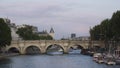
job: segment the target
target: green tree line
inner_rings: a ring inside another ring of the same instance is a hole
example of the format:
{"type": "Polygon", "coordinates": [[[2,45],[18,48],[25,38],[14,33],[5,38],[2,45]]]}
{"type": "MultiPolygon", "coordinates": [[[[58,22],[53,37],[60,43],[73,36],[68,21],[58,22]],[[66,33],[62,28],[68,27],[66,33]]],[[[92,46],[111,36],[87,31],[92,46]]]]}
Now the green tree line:
{"type": "Polygon", "coordinates": [[[0,18],[0,48],[7,45],[10,45],[12,39],[11,36],[11,32],[10,28],[4,20],[3,18],[0,18]]]}
{"type": "Polygon", "coordinates": [[[120,11],[118,11],[114,13],[113,14],[111,18],[112,19],[107,19],[103,20],[100,24],[96,25],[92,28],[91,27],[90,32],[91,40],[111,40],[120,41],[120,11]]]}
{"type": "Polygon", "coordinates": [[[52,40],[53,39],[50,35],[44,36],[39,36],[39,34],[34,32],[33,31],[33,26],[27,25],[25,25],[25,27],[18,28],[17,32],[16,33],[24,40],[52,40]]]}

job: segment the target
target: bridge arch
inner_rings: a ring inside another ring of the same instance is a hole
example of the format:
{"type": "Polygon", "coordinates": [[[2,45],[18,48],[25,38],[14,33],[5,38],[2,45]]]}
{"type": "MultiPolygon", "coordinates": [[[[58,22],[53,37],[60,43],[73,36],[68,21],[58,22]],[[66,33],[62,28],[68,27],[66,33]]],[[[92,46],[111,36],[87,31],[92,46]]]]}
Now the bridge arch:
{"type": "Polygon", "coordinates": [[[73,53],[73,51],[77,50],[77,53],[81,53],[84,48],[82,45],[78,44],[73,44],[69,46],[68,49],[68,53],[73,53]]]}
{"type": "Polygon", "coordinates": [[[41,48],[37,45],[28,45],[28,46],[24,48],[24,54],[41,54],[41,48]]]}
{"type": "Polygon", "coordinates": [[[59,50],[59,51],[64,53],[65,49],[64,47],[59,44],[50,44],[52,45],[48,45],[45,50],[47,50],[44,52],[48,53],[46,52],[51,48],[52,50],[52,48],[58,50],[59,50]],[[56,48],[54,48],[54,47],[55,47],[56,48]],[[59,49],[57,49],[57,48],[58,48],[59,49]],[[62,49],[62,50],[61,51],[61,49],[62,49]]]}
{"type": "Polygon", "coordinates": [[[84,49],[86,49],[80,44],[73,44],[69,46],[68,49],[73,48],[84,49]]]}
{"type": "Polygon", "coordinates": [[[20,49],[17,47],[9,47],[7,50],[7,52],[12,53],[20,53],[20,49]]]}

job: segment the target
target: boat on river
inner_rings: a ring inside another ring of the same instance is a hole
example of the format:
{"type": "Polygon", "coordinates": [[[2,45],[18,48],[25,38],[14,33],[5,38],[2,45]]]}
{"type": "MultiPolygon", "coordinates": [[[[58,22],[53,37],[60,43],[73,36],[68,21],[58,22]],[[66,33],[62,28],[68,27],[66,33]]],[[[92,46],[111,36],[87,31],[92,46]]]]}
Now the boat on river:
{"type": "Polygon", "coordinates": [[[106,63],[108,65],[116,65],[115,59],[114,59],[112,55],[108,54],[104,59],[104,63],[106,63]]]}
{"type": "Polygon", "coordinates": [[[93,60],[98,63],[104,63],[103,55],[100,53],[95,53],[93,56],[93,60]]]}
{"type": "Polygon", "coordinates": [[[99,55],[96,62],[99,63],[104,63],[104,59],[102,55],[100,57],[99,55]]]}
{"type": "Polygon", "coordinates": [[[112,60],[109,60],[105,63],[108,65],[116,65],[116,62],[112,60]]]}
{"type": "Polygon", "coordinates": [[[93,56],[93,60],[97,62],[98,61],[98,57],[102,55],[101,53],[95,53],[93,56]]]}

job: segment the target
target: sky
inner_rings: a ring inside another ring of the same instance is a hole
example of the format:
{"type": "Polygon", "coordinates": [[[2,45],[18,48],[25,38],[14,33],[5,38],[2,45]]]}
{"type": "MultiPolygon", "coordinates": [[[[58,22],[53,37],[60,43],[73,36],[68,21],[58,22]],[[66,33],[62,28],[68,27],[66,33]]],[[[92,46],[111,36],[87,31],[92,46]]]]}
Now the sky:
{"type": "Polygon", "coordinates": [[[120,0],[0,0],[0,18],[8,18],[12,21],[10,22],[17,24],[15,25],[19,25],[26,24],[36,26],[38,27],[39,31],[46,30],[48,30],[49,31],[52,26],[55,32],[55,38],[57,39],[64,38],[62,37],[66,38],[70,37],[71,32],[72,33],[76,33],[77,37],[82,36],[89,36],[89,29],[98,24],[100,24],[101,21],[107,18],[111,18],[112,14],[118,10],[120,10],[120,0]]]}

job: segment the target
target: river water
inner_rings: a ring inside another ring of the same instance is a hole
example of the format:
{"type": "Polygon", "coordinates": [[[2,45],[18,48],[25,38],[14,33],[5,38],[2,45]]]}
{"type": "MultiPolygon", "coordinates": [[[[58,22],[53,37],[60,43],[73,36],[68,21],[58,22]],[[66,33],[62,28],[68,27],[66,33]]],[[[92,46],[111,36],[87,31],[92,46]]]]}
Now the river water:
{"type": "Polygon", "coordinates": [[[118,65],[112,65],[114,66],[110,65],[102,64],[95,63],[92,59],[92,57],[79,54],[65,54],[61,55],[22,55],[18,56],[10,57],[8,59],[0,61],[0,68],[120,68],[120,66],[118,65]]]}

